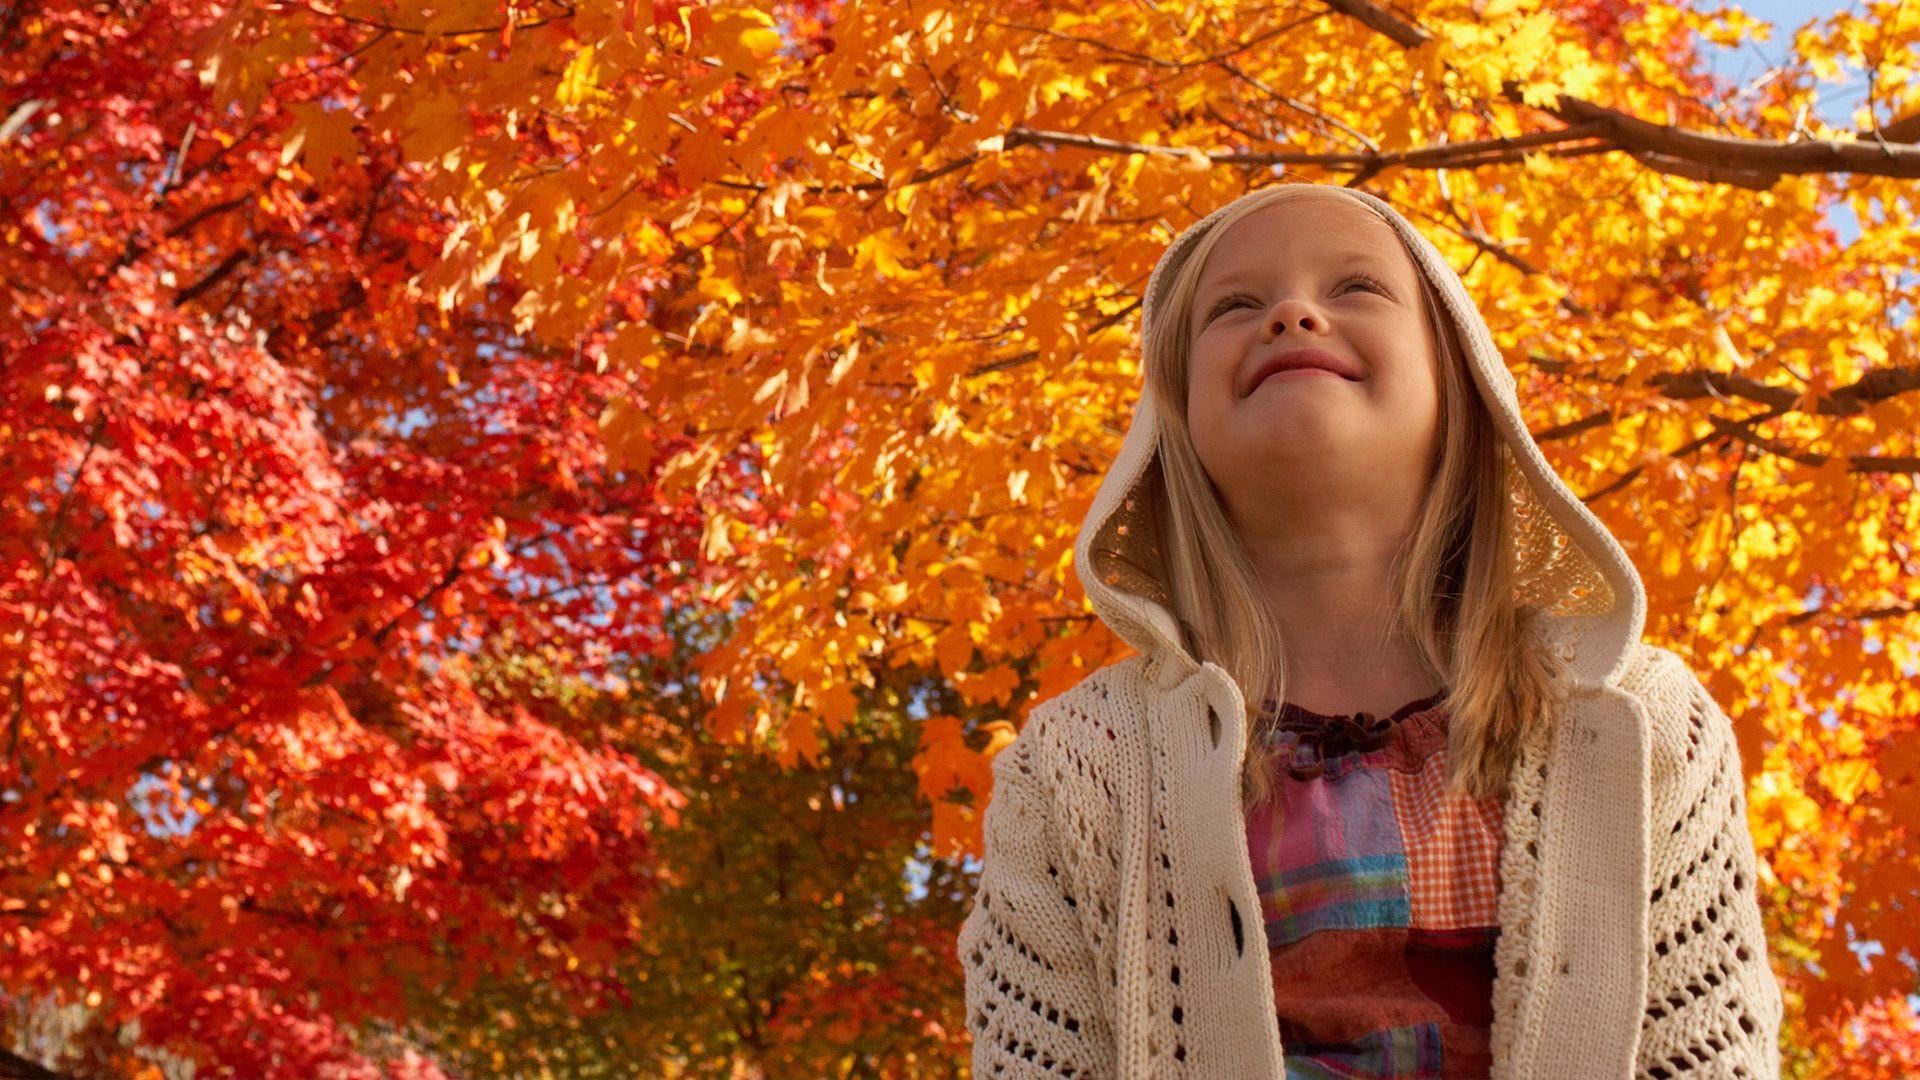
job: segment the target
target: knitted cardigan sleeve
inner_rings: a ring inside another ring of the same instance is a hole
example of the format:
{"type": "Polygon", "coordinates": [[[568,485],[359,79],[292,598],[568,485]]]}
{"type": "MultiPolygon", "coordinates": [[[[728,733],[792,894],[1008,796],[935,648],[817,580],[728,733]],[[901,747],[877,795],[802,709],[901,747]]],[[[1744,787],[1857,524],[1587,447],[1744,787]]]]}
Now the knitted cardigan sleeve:
{"type": "Polygon", "coordinates": [[[1684,660],[1669,650],[1645,645],[1651,651],[1644,692],[1654,695],[1649,857],[1648,990],[1635,1075],[1660,1080],[1705,1076],[1776,1080],[1780,1072],[1781,992],[1771,966],[1758,899],[1757,858],[1748,825],[1744,777],[1732,723],[1684,660]]]}
{"type": "Polygon", "coordinates": [[[964,970],[967,1023],[973,1036],[972,1067],[974,1077],[1065,1078],[1113,1077],[1116,1073],[1114,1038],[1106,1012],[1107,993],[1084,931],[1062,849],[1055,786],[1043,772],[1034,748],[1048,736],[1052,701],[1035,707],[1021,733],[994,757],[992,796],[983,817],[983,862],[972,902],[956,941],[964,970]]]}

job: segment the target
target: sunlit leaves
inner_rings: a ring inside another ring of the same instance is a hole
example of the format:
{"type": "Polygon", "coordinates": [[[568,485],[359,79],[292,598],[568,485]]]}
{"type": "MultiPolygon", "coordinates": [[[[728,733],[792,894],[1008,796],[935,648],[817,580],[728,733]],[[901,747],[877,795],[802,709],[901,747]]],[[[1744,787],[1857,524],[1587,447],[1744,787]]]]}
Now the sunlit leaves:
{"type": "MultiPolygon", "coordinates": [[[[898,669],[938,672],[958,700],[1018,724],[1026,707],[1119,655],[1120,643],[1085,610],[1069,547],[1138,393],[1137,301],[1155,257],[1186,222],[1275,173],[1231,154],[1287,156],[1283,178],[1359,183],[1403,209],[1461,272],[1523,388],[1529,420],[1556,466],[1623,541],[1648,580],[1648,638],[1685,648],[1736,720],[1794,1013],[1824,1057],[1868,1076],[1882,1042],[1855,1038],[1851,1011],[1897,1026],[1915,941],[1900,908],[1915,902],[1906,789],[1890,779],[1920,710],[1912,686],[1916,509],[1913,185],[1890,177],[1751,172],[1593,148],[1599,135],[1507,146],[1574,123],[1549,111],[1567,94],[1663,128],[1740,140],[1864,139],[1916,112],[1915,7],[1882,0],[1793,29],[1790,66],[1732,89],[1702,73],[1697,43],[1747,33],[1748,16],[1653,4],[1492,1],[1310,11],[1210,3],[1123,7],[614,3],[548,11],[470,3],[411,11],[233,7],[187,69],[215,107],[264,121],[271,143],[208,112],[184,158],[223,179],[166,215],[121,190],[101,214],[65,213],[80,242],[109,245],[196,219],[200,230],[114,280],[147,349],[78,331],[34,352],[18,431],[62,417],[58,450],[20,459],[22,535],[45,535],[88,428],[192,322],[151,330],[183,288],[216,311],[255,310],[269,345],[189,343],[227,369],[288,387],[257,413],[287,419],[276,442],[234,415],[204,428],[262,453],[259,475],[179,468],[200,430],[101,443],[94,530],[105,553],[142,543],[141,499],[176,474],[208,480],[164,550],[179,552],[173,607],[243,688],[295,609],[320,655],[410,686],[393,657],[414,633],[458,637],[498,619],[543,644],[550,628],[465,582],[509,567],[594,590],[658,561],[608,559],[620,500],[686,521],[666,575],[742,616],[698,661],[706,724],[723,737],[766,737],[795,766],[817,759],[867,690],[898,669]],[[516,467],[455,468],[445,447],[404,455],[372,433],[376,417],[478,399],[465,430],[506,429],[470,455],[516,467]],[[582,435],[650,484],[554,520],[542,497],[597,491],[582,435]],[[1856,76],[1872,71],[1874,106],[1838,131],[1812,108],[1822,80],[1856,76]],[[218,268],[261,249],[259,215],[293,258],[258,278],[218,268]],[[560,370],[594,373],[593,393],[490,397],[560,370]],[[555,364],[486,381],[480,341],[555,364]],[[1846,952],[1849,934],[1887,947],[1871,969],[1846,952]],[[312,565],[342,569],[307,595],[291,584],[312,565]],[[1861,224],[1844,246],[1826,224],[1838,205],[1861,224]],[[212,146],[254,170],[258,191],[213,161],[212,146]],[[346,225],[395,217],[370,246],[346,225]],[[373,445],[334,461],[340,431],[373,445]],[[360,196],[312,207],[296,191],[360,196]]],[[[937,849],[974,852],[993,746],[979,722],[929,723],[922,777],[937,849]]],[[[114,623],[59,558],[37,583],[88,599],[1,645],[11,661],[57,670],[115,661],[84,649],[114,623]]],[[[15,261],[23,311],[87,293],[43,247],[15,261]]],[[[638,618],[570,628],[553,662],[599,661],[638,618]]],[[[188,127],[173,116],[128,129],[155,172],[188,127]]],[[[67,175],[37,126],[10,176],[67,175]]],[[[57,747],[83,739],[86,723],[53,713],[34,734],[57,747]]],[[[169,654],[141,676],[156,685],[192,666],[169,654]]],[[[120,116],[90,99],[68,115],[120,116]]]]}

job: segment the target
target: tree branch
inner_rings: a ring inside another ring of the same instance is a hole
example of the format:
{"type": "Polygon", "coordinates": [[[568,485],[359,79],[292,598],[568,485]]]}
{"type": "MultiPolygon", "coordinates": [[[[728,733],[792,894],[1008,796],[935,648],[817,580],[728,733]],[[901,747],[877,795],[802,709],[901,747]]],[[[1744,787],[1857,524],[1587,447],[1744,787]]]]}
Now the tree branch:
{"type": "MultiPolygon", "coordinates": [[[[1650,123],[1628,114],[1561,93],[1545,110],[1572,126],[1598,126],[1599,133],[1615,149],[1626,151],[1652,168],[1706,182],[1723,182],[1764,189],[1785,173],[1838,172],[1907,178],[1920,177],[1920,148],[1908,141],[1920,135],[1920,114],[1914,114],[1876,132],[1862,133],[1862,141],[1745,139],[1703,133],[1650,123]]],[[[1322,0],[1328,8],[1362,23],[1408,50],[1432,41],[1432,34],[1367,0],[1322,0]]],[[[1524,95],[1517,83],[1506,82],[1502,89],[1509,99],[1524,104],[1524,95]]]]}

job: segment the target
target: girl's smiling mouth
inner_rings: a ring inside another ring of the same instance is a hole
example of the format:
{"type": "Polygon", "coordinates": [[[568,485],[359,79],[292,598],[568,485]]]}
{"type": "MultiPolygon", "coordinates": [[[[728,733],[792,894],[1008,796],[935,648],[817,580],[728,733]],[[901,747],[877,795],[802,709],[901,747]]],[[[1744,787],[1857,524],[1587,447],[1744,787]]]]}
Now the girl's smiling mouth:
{"type": "Polygon", "coordinates": [[[1284,352],[1268,360],[1256,369],[1244,394],[1249,394],[1267,379],[1274,376],[1293,377],[1306,373],[1317,373],[1336,376],[1351,381],[1359,380],[1353,364],[1323,350],[1312,348],[1302,348],[1284,352]]]}

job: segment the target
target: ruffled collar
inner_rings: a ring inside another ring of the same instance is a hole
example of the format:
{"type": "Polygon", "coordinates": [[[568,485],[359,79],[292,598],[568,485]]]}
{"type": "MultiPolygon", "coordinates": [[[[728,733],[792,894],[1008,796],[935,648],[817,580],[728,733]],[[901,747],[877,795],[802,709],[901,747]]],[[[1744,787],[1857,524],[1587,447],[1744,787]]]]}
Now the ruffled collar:
{"type": "MultiPolygon", "coordinates": [[[[1359,764],[1356,756],[1388,748],[1390,752],[1389,767],[1413,769],[1444,741],[1448,690],[1406,702],[1384,718],[1365,711],[1348,714],[1326,714],[1307,709],[1292,702],[1282,703],[1272,725],[1263,725],[1263,740],[1280,750],[1279,765],[1296,779],[1311,779],[1323,775],[1330,766],[1359,764]]],[[[1274,718],[1274,700],[1263,701],[1263,717],[1274,718]]]]}

